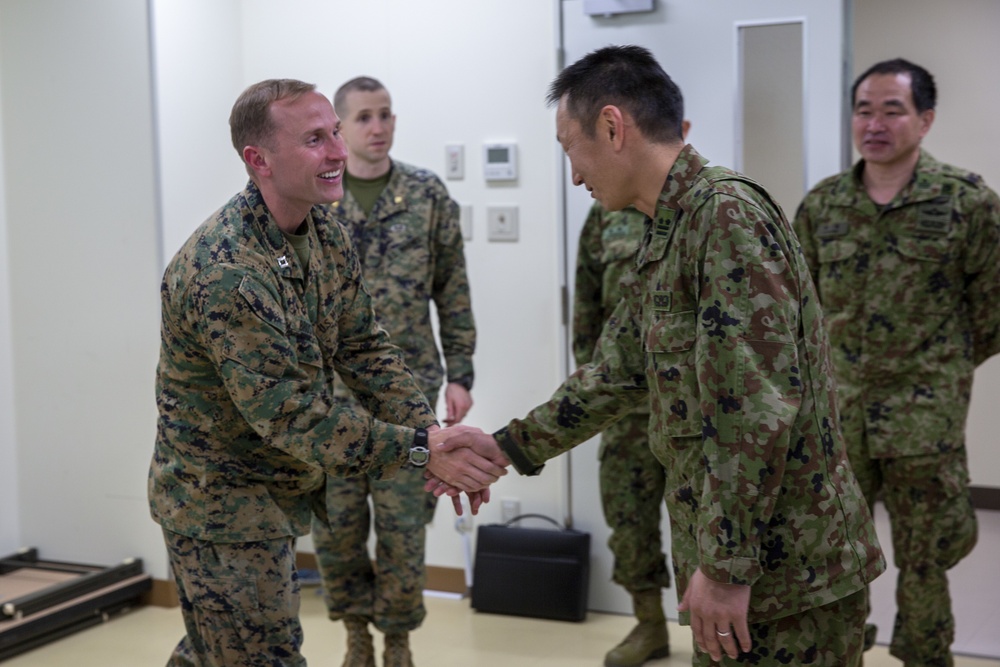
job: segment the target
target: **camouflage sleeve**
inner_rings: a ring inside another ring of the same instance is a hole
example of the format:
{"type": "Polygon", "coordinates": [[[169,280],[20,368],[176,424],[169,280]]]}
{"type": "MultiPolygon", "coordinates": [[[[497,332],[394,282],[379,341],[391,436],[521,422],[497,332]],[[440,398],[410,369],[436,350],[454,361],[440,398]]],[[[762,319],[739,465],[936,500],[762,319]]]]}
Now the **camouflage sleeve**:
{"type": "Polygon", "coordinates": [[[581,231],[576,264],[573,307],[573,353],[577,365],[581,366],[591,361],[603,324],[602,281],[603,266],[601,262],[601,224],[603,209],[596,202],[591,208],[581,231]]]}
{"type": "Polygon", "coordinates": [[[648,398],[643,351],[637,317],[628,300],[623,299],[606,323],[591,361],[578,369],[555,391],[549,401],[536,407],[522,419],[515,419],[493,435],[520,474],[534,475],[540,472],[545,461],[576,446],[595,435],[648,398]]]}
{"type": "Polygon", "coordinates": [[[702,421],[701,454],[707,475],[697,503],[700,508],[695,528],[702,572],[715,581],[751,583],[761,575],[761,537],[770,521],[782,483],[793,428],[802,400],[802,360],[798,358],[799,300],[798,273],[789,258],[795,240],[776,206],[749,204],[744,200],[717,194],[706,201],[698,212],[700,248],[696,269],[700,285],[694,367],[702,421]]]}
{"type": "Polygon", "coordinates": [[[460,224],[458,205],[443,191],[434,208],[436,220],[432,221],[431,229],[433,234],[434,270],[432,296],[438,316],[440,338],[449,381],[474,377],[473,357],[476,341],[476,334],[460,224]]]}
{"type": "Polygon", "coordinates": [[[974,361],[978,365],[990,357],[1000,352],[1000,268],[1000,199],[994,191],[982,186],[982,201],[973,209],[971,226],[973,237],[969,241],[969,252],[965,292],[970,306],[970,324],[973,336],[974,361]]]}

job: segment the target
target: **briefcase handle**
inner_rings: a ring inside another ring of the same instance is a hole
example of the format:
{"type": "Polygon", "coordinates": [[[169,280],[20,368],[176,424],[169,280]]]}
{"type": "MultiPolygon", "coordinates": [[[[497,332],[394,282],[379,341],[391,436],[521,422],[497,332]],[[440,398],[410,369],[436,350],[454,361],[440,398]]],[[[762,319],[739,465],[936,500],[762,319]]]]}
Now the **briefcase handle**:
{"type": "Polygon", "coordinates": [[[533,518],[545,520],[553,525],[560,530],[568,530],[565,527],[555,520],[545,515],[530,513],[515,516],[502,525],[509,527],[522,519],[533,518]]]}

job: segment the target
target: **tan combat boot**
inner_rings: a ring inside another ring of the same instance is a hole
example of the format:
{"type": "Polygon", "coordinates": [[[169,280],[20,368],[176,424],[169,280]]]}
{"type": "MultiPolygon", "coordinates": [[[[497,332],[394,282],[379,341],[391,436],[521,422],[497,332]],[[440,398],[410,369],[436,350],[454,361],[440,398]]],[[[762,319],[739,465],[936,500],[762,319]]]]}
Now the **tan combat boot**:
{"type": "Polygon", "coordinates": [[[384,667],[413,667],[412,657],[408,642],[408,633],[404,632],[385,633],[385,648],[383,656],[383,663],[384,667]]]}
{"type": "Polygon", "coordinates": [[[670,651],[668,632],[662,605],[660,589],[633,595],[633,604],[636,617],[639,623],[622,642],[606,654],[604,667],[637,667],[649,660],[668,656],[670,651]]]}
{"type": "Polygon", "coordinates": [[[365,619],[355,616],[345,616],[344,621],[347,631],[347,651],[343,667],[375,667],[374,647],[372,637],[368,630],[368,623],[365,619]]]}

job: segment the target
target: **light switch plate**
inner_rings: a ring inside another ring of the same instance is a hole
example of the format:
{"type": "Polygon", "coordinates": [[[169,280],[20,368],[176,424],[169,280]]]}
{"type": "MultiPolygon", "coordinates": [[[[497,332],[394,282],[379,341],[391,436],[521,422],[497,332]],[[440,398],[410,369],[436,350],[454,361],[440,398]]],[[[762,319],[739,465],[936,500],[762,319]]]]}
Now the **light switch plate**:
{"type": "Polygon", "coordinates": [[[511,205],[496,205],[487,207],[488,241],[516,242],[518,238],[518,207],[511,205]]]}
{"type": "Polygon", "coordinates": [[[464,146],[460,144],[450,144],[445,146],[446,160],[445,175],[448,180],[458,180],[464,178],[464,146]]]}
{"type": "Polygon", "coordinates": [[[473,226],[472,222],[473,216],[473,205],[460,205],[460,224],[464,241],[471,241],[473,237],[473,226]]]}

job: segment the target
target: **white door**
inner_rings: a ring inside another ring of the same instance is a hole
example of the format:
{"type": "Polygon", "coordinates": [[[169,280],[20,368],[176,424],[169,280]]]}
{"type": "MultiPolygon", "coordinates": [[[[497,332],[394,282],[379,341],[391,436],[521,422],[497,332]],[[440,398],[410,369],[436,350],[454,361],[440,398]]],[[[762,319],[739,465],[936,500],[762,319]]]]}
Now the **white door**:
{"type": "MultiPolygon", "coordinates": [[[[798,195],[822,178],[841,170],[844,157],[842,119],[845,60],[845,13],[850,0],[817,0],[806,4],[798,0],[713,0],[709,3],[690,0],[660,0],[652,12],[602,17],[585,16],[583,0],[563,0],[560,7],[565,64],[570,64],[590,51],[611,44],[640,44],[650,49],[684,93],[686,116],[693,124],[687,140],[712,163],[740,169],[782,194],[787,215],[792,217],[798,195]],[[765,82],[778,87],[783,95],[757,95],[765,82]],[[785,152],[792,146],[792,157],[774,161],[772,153],[780,148],[785,152]],[[784,48],[765,48],[775,39],[784,41],[784,48]],[[773,115],[767,112],[768,99],[774,99],[773,115]],[[766,73],[777,72],[769,83],[766,73]],[[784,66],[773,67],[774,57],[784,66]]],[[[606,545],[609,533],[601,512],[595,439],[571,451],[569,505],[575,528],[592,533],[590,604],[592,610],[631,613],[631,601],[623,589],[611,582],[612,556],[606,545]]],[[[572,186],[568,165],[564,161],[566,284],[571,298],[579,232],[592,201],[587,190],[572,186]]],[[[663,597],[668,616],[676,620],[676,597],[671,589],[663,597]]],[[[669,531],[665,513],[662,521],[665,551],[669,554],[669,531]]],[[[571,354],[567,354],[567,371],[572,370],[571,354]]]]}

